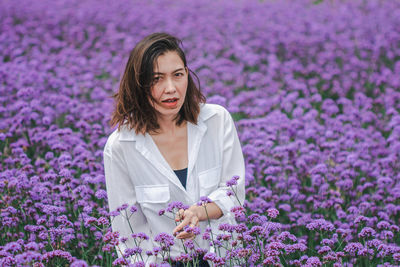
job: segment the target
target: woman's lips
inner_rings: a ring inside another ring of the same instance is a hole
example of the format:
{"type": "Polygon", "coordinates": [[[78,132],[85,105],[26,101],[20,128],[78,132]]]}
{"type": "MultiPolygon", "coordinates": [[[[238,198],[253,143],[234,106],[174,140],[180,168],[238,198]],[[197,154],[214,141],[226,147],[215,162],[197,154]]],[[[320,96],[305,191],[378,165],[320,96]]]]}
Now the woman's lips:
{"type": "Polygon", "coordinates": [[[176,106],[178,102],[178,99],[176,98],[170,98],[172,99],[167,99],[162,101],[162,104],[167,107],[172,108],[176,106]]]}

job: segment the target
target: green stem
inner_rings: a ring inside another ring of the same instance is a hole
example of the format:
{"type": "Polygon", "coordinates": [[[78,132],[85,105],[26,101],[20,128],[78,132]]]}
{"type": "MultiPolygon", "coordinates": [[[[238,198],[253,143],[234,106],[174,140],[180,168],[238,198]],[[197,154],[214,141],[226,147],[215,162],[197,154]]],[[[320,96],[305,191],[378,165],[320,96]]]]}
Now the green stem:
{"type": "MultiPolygon", "coordinates": [[[[133,229],[127,214],[127,212],[125,209],[125,215],[127,219],[128,223],[130,229],[132,234],[134,233],[133,229]]],[[[138,247],[138,245],[136,239],[137,238],[133,238],[134,242],[136,247],[138,247]]],[[[141,261],[144,261],[141,253],[139,254],[141,261]]]]}
{"type": "Polygon", "coordinates": [[[260,241],[259,240],[258,235],[256,235],[257,246],[260,252],[260,254],[263,262],[264,258],[264,254],[260,245],[260,241]]]}
{"type": "MultiPolygon", "coordinates": [[[[210,228],[210,232],[212,240],[214,247],[216,247],[216,245],[214,239],[213,232],[211,227],[211,223],[208,213],[206,206],[205,204],[204,207],[206,213],[208,224],[210,228]]],[[[221,256],[221,254],[219,246],[218,248],[218,254],[220,258],[221,256]]]]}
{"type": "Polygon", "coordinates": [[[239,200],[236,192],[231,185],[231,188],[234,194],[236,199],[238,202],[241,207],[242,205],[242,204],[240,200],[239,200]]]}
{"type": "Polygon", "coordinates": [[[128,262],[121,250],[119,246],[117,246],[118,249],[121,255],[126,262],[128,262]]]}

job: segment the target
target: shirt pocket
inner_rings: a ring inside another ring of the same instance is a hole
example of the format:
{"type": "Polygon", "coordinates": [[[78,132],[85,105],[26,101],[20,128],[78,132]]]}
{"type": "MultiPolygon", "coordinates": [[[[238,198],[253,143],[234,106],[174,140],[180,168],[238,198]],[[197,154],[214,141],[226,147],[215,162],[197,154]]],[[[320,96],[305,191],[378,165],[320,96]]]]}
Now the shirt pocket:
{"type": "Polygon", "coordinates": [[[217,188],[220,181],[221,165],[214,167],[198,173],[199,178],[200,196],[207,196],[213,191],[217,188]]]}
{"type": "Polygon", "coordinates": [[[159,204],[168,202],[170,199],[170,194],[169,185],[167,184],[162,184],[158,185],[147,185],[135,186],[135,187],[137,202],[141,204],[159,204]]]}

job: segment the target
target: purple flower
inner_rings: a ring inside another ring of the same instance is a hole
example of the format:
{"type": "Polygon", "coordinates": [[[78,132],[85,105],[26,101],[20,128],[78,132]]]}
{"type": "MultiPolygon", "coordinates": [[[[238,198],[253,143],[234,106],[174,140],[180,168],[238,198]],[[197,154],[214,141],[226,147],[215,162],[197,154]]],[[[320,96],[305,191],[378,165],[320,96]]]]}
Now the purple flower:
{"type": "Polygon", "coordinates": [[[233,176],[231,179],[226,182],[226,185],[229,187],[233,187],[231,186],[237,185],[237,181],[238,181],[240,177],[238,176],[233,176]]]}
{"type": "Polygon", "coordinates": [[[277,239],[282,242],[288,239],[293,242],[296,242],[297,240],[297,239],[294,235],[289,233],[288,231],[286,231],[282,232],[282,233],[278,235],[277,239]]]}
{"type": "Polygon", "coordinates": [[[22,249],[21,245],[17,242],[10,242],[5,245],[4,250],[12,252],[20,252],[22,249]]]}
{"type": "Polygon", "coordinates": [[[105,190],[101,189],[100,188],[97,192],[96,190],[95,196],[96,198],[101,199],[107,199],[107,194],[105,190]]]}
{"type": "Polygon", "coordinates": [[[130,212],[133,213],[137,212],[138,209],[137,208],[135,205],[132,205],[130,208],[130,212]]]}
{"type": "Polygon", "coordinates": [[[166,209],[167,212],[173,212],[176,208],[177,210],[184,209],[184,210],[188,209],[188,206],[183,204],[182,202],[176,201],[174,202],[169,203],[166,209]]]}
{"type": "Polygon", "coordinates": [[[359,238],[374,237],[375,237],[376,231],[373,229],[369,227],[364,227],[358,235],[359,238]]]}
{"type": "Polygon", "coordinates": [[[127,209],[128,207],[128,203],[127,205],[126,203],[118,207],[117,208],[116,210],[119,212],[120,212],[127,209]]]}
{"type": "Polygon", "coordinates": [[[205,240],[210,240],[210,233],[206,232],[204,232],[202,236],[202,239],[205,240]]]}
{"type": "Polygon", "coordinates": [[[16,264],[16,259],[15,261],[14,257],[10,256],[5,256],[4,258],[0,259],[0,262],[2,266],[12,266],[16,264]]]}
{"type": "Polygon", "coordinates": [[[266,265],[271,265],[271,266],[276,264],[279,263],[279,257],[277,256],[268,256],[264,259],[263,264],[266,265]]]}
{"type": "Polygon", "coordinates": [[[396,261],[400,261],[400,253],[394,253],[393,255],[393,259],[396,261]]]}
{"type": "Polygon", "coordinates": [[[329,246],[333,246],[335,242],[336,241],[334,241],[331,239],[323,239],[321,242],[322,245],[329,246]]]}
{"type": "Polygon", "coordinates": [[[77,260],[75,261],[69,266],[74,267],[85,267],[90,266],[83,260],[77,260]]]}
{"type": "Polygon", "coordinates": [[[392,225],[391,224],[390,229],[392,232],[396,232],[396,233],[400,231],[400,227],[396,225],[392,225]]]}
{"type": "Polygon", "coordinates": [[[173,245],[174,245],[174,237],[166,233],[159,233],[154,237],[154,241],[155,241],[160,244],[160,245],[163,250],[167,249],[173,245]]]}
{"type": "Polygon", "coordinates": [[[209,260],[214,262],[214,261],[217,257],[215,253],[214,253],[209,252],[205,254],[203,258],[205,260],[209,260]]]}
{"type": "Polygon", "coordinates": [[[115,246],[116,245],[119,243],[118,238],[119,238],[119,234],[118,232],[114,232],[108,231],[103,237],[103,241],[106,243],[108,243],[115,246]]]}
{"type": "Polygon", "coordinates": [[[323,219],[318,219],[306,225],[307,229],[312,230],[330,231],[333,231],[335,228],[333,224],[323,219]]]}
{"type": "Polygon", "coordinates": [[[233,226],[235,227],[235,231],[238,233],[242,233],[248,230],[247,226],[243,223],[240,223],[240,224],[233,226]]]}
{"type": "Polygon", "coordinates": [[[380,221],[377,225],[377,228],[380,229],[389,229],[390,225],[388,222],[384,221],[380,221]]]}
{"type": "Polygon", "coordinates": [[[189,240],[191,239],[187,240],[184,242],[185,247],[191,250],[194,249],[194,244],[193,240],[189,240]]]}
{"type": "Polygon", "coordinates": [[[246,221],[246,217],[245,210],[242,206],[236,206],[232,208],[231,209],[231,213],[232,211],[234,215],[236,220],[240,222],[246,221]]]}
{"type": "Polygon", "coordinates": [[[306,245],[302,243],[297,243],[293,244],[286,244],[285,247],[285,251],[288,253],[293,253],[297,251],[303,252],[307,250],[308,249],[306,245]]]}
{"type": "Polygon", "coordinates": [[[153,255],[158,255],[158,254],[162,249],[159,247],[153,247],[153,255]]]}
{"type": "Polygon", "coordinates": [[[383,240],[392,240],[390,239],[394,238],[394,233],[391,231],[383,230],[385,231],[383,231],[379,234],[379,238],[383,240]]]}
{"type": "Polygon", "coordinates": [[[55,251],[51,251],[44,254],[42,260],[46,262],[50,262],[53,258],[62,258],[66,260],[70,263],[73,261],[73,258],[70,253],[65,251],[59,250],[53,250],[55,251]]]}
{"type": "Polygon", "coordinates": [[[267,215],[271,218],[275,218],[279,215],[279,211],[277,209],[273,208],[269,208],[267,211],[267,215]]]}
{"type": "Polygon", "coordinates": [[[136,237],[139,238],[143,240],[148,240],[149,238],[145,233],[141,232],[140,232],[138,233],[137,233],[136,237]]]}
{"type": "Polygon", "coordinates": [[[195,235],[199,235],[201,233],[201,229],[200,228],[195,226],[195,227],[192,228],[192,233],[195,235]]]}
{"type": "Polygon", "coordinates": [[[200,199],[200,200],[197,204],[197,206],[203,206],[209,203],[212,203],[212,200],[205,196],[201,196],[200,199]]]}
{"type": "Polygon", "coordinates": [[[129,263],[123,258],[119,258],[115,259],[112,263],[113,266],[119,266],[128,265],[129,263]]]}
{"type": "Polygon", "coordinates": [[[161,209],[160,211],[159,209],[158,215],[161,216],[165,214],[165,209],[161,209]]]}
{"type": "Polygon", "coordinates": [[[35,242],[30,242],[26,244],[25,245],[25,249],[30,250],[31,250],[35,251],[39,249],[39,245],[35,242]]]}
{"type": "MultiPolygon", "coordinates": [[[[97,224],[102,225],[109,225],[109,223],[110,223],[108,218],[104,217],[101,217],[97,219],[97,224]]],[[[87,221],[88,224],[90,224],[90,221],[87,221]]]]}
{"type": "Polygon", "coordinates": [[[153,252],[151,251],[146,251],[146,255],[148,256],[152,256],[153,254],[153,252]]]}
{"type": "Polygon", "coordinates": [[[322,263],[321,263],[319,258],[317,257],[311,257],[307,259],[306,265],[309,266],[322,266],[322,263]]]}
{"type": "Polygon", "coordinates": [[[124,253],[124,257],[126,258],[131,256],[133,255],[140,254],[142,251],[143,250],[139,247],[135,247],[133,248],[129,248],[125,249],[124,253]]]}
{"type": "Polygon", "coordinates": [[[358,252],[357,251],[363,248],[363,245],[357,242],[351,242],[349,243],[345,246],[343,250],[349,254],[351,256],[356,256],[354,255],[358,252]]]}
{"type": "Polygon", "coordinates": [[[324,246],[322,247],[318,250],[318,254],[324,254],[329,252],[333,250],[328,246],[324,246]]]}
{"type": "Polygon", "coordinates": [[[218,229],[224,231],[232,233],[235,229],[235,226],[233,225],[228,224],[224,223],[222,225],[221,223],[218,227],[218,229]]]}
{"type": "Polygon", "coordinates": [[[111,211],[109,212],[109,216],[114,217],[118,216],[119,214],[120,216],[120,211],[114,210],[116,211],[111,211]]]}

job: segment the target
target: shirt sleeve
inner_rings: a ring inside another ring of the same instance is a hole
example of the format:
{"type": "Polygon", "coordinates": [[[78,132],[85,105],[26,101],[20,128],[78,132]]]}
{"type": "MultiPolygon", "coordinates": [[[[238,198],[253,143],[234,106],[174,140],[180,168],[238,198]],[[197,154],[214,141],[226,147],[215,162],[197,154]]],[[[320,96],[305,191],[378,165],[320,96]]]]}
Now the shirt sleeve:
{"type": "MultiPolygon", "coordinates": [[[[110,138],[105,147],[103,155],[107,195],[108,197],[109,210],[114,211],[124,204],[128,204],[128,208],[119,215],[111,218],[111,225],[114,232],[119,232],[120,236],[128,238],[128,240],[125,244],[120,242],[120,243],[116,248],[118,256],[121,257],[121,253],[124,253],[126,248],[133,248],[137,247],[131,235],[133,233],[143,232],[151,239],[150,230],[147,221],[139,205],[137,205],[135,190],[131,178],[127,172],[126,164],[122,152],[117,145],[112,143],[112,138],[110,138]],[[137,209],[137,212],[131,213],[130,208],[135,205],[137,209]]],[[[140,248],[143,250],[141,255],[145,261],[147,257],[146,254],[146,250],[151,250],[151,240],[145,241],[140,244],[140,248]]],[[[139,255],[128,258],[133,262],[141,261],[142,259],[139,255]]]]}
{"type": "Polygon", "coordinates": [[[224,108],[223,117],[223,127],[224,131],[222,141],[223,142],[221,178],[218,189],[212,192],[208,197],[218,205],[224,214],[219,220],[224,219],[223,217],[233,217],[230,210],[235,206],[243,205],[245,197],[245,166],[241,146],[233,120],[228,111],[224,108]],[[238,176],[237,185],[232,186],[237,196],[228,196],[227,192],[233,189],[225,184],[227,181],[231,180],[233,176],[238,176]]]}

